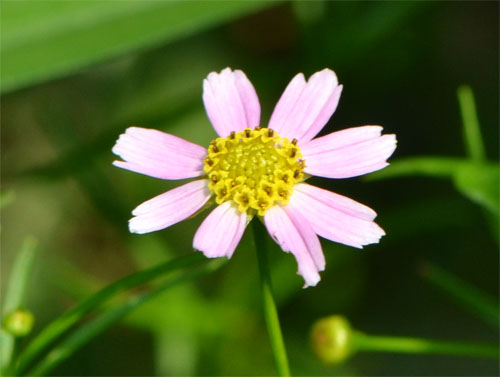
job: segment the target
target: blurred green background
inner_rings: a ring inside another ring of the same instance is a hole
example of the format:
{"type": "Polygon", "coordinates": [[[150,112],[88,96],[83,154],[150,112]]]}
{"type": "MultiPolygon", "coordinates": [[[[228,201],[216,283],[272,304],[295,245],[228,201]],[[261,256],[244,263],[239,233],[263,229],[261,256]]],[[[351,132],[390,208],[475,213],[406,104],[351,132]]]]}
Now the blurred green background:
{"type": "MultiPolygon", "coordinates": [[[[293,375],[499,375],[498,361],[463,357],[383,354],[359,354],[340,366],[324,366],[311,351],[308,332],[318,318],[336,313],[345,315],[356,328],[371,334],[402,335],[497,344],[498,328],[481,320],[474,305],[465,305],[444,290],[426,266],[437,266],[473,286],[498,302],[499,262],[498,246],[499,2],[386,2],[140,1],[2,1],[1,5],[1,160],[2,196],[1,253],[2,292],[25,237],[34,236],[38,241],[34,270],[29,279],[24,307],[35,314],[35,334],[74,303],[122,276],[191,252],[192,236],[205,214],[151,235],[130,235],[126,226],[132,209],[140,203],[180,183],[158,180],[112,167],[112,147],[119,134],[132,125],[160,129],[206,146],[215,135],[201,104],[202,81],[208,73],[228,66],[244,70],[257,89],[263,110],[263,126],[287,83],[298,71],[309,75],[327,66],[335,71],[345,88],[338,109],[322,133],[359,125],[382,124],[386,133],[397,133],[398,147],[386,175],[344,180],[311,179],[312,183],[353,198],[375,209],[388,236],[361,251],[322,240],[328,263],[319,286],[303,290],[294,259],[273,244],[270,251],[274,286],[293,375]],[[488,163],[469,159],[456,92],[461,84],[469,85],[474,93],[488,163]],[[420,156],[436,156],[450,159],[406,160],[420,156]]],[[[257,263],[251,233],[248,229],[232,260],[208,277],[175,288],[142,306],[96,338],[53,371],[54,375],[270,375],[275,372],[259,299],[257,263]]],[[[20,340],[20,349],[30,340],[20,340]]]]}

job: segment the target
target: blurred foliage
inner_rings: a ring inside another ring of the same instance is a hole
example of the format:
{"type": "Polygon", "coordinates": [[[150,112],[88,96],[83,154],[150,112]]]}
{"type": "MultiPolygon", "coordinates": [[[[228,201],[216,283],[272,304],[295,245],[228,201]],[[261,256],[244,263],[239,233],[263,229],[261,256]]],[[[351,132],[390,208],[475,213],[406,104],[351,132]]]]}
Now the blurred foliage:
{"type": "MultiPolygon", "coordinates": [[[[387,133],[397,133],[398,147],[390,167],[365,179],[335,180],[312,178],[311,182],[358,200],[376,209],[387,236],[362,252],[322,240],[328,264],[318,287],[304,290],[293,259],[273,244],[270,253],[274,289],[293,375],[497,375],[499,371],[496,361],[440,356],[421,360],[423,356],[359,355],[339,366],[325,366],[315,357],[307,342],[311,325],[319,318],[339,312],[368,333],[395,334],[489,343],[498,342],[498,332],[443,298],[443,290],[422,280],[417,272],[423,260],[442,267],[497,302],[498,298],[498,91],[499,73],[498,2],[292,2],[64,2],[3,1],[1,5],[1,137],[2,293],[7,291],[22,240],[30,233],[38,239],[37,259],[22,306],[35,315],[34,336],[67,309],[117,279],[191,253],[192,237],[204,214],[151,235],[128,235],[127,220],[137,204],[177,185],[113,168],[111,148],[118,135],[131,125],[161,129],[206,146],[215,135],[204,112],[201,97],[201,82],[209,72],[229,66],[245,70],[259,92],[264,125],[287,82],[298,72],[309,74],[328,66],[336,71],[345,88],[338,110],[322,133],[357,125],[382,123],[387,133]],[[462,128],[461,117],[471,120],[471,93],[462,89],[459,106],[455,96],[458,86],[471,85],[475,100],[477,126],[462,128]]],[[[171,289],[141,305],[59,365],[52,373],[56,375],[267,375],[275,373],[260,305],[255,245],[248,231],[232,259],[215,273],[171,289]]],[[[86,324],[101,331],[99,317],[109,326],[120,305],[146,293],[135,290],[101,308],[86,324]]],[[[15,349],[24,350],[31,337],[18,342],[15,349]]]]}

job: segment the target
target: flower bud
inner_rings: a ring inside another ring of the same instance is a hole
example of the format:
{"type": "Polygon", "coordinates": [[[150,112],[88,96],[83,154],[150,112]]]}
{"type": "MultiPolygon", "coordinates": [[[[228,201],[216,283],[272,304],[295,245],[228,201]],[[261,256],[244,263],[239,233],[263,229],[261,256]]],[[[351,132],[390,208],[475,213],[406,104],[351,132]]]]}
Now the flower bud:
{"type": "Polygon", "coordinates": [[[11,334],[16,337],[22,337],[28,335],[31,331],[33,327],[34,321],[34,317],[31,312],[26,311],[22,310],[18,310],[9,314],[4,320],[4,329],[11,334]]]}
{"type": "Polygon", "coordinates": [[[352,331],[349,323],[343,316],[334,315],[319,320],[313,325],[311,333],[311,339],[312,347],[320,359],[326,363],[341,363],[353,354],[352,339],[353,332],[352,331]]]}

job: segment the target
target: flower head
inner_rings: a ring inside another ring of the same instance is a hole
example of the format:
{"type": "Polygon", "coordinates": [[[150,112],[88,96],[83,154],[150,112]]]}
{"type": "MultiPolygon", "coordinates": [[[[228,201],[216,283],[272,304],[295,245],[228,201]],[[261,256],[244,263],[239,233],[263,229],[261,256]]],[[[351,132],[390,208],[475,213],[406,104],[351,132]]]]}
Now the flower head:
{"type": "Polygon", "coordinates": [[[206,148],[160,131],[130,126],[119,138],[112,151],[125,161],[114,161],[115,166],[163,179],[199,178],[160,195],[140,205],[133,211],[129,226],[131,232],[145,233],[162,229],[188,218],[204,207],[213,198],[218,205],[204,220],[195,234],[193,246],[209,257],[231,257],[237,246],[249,221],[256,215],[262,220],[270,234],[283,250],[294,254],[298,264],[298,273],[304,277],[306,287],[316,285],[325,266],[325,261],[318,236],[358,248],[378,241],[386,233],[373,221],[377,214],[373,210],[351,199],[305,183],[306,177],[312,175],[330,178],[345,178],[357,176],[381,169],[388,165],[386,161],[396,148],[395,135],[381,135],[382,126],[363,126],[339,131],[314,139],[330,118],[337,106],[342,89],[334,72],[328,69],[315,73],[306,81],[303,74],[296,75],[285,90],[275,108],[267,127],[260,127],[260,106],[255,89],[242,71],[226,68],[220,73],[210,73],[203,83],[203,99],[209,119],[219,136],[206,148]]]}

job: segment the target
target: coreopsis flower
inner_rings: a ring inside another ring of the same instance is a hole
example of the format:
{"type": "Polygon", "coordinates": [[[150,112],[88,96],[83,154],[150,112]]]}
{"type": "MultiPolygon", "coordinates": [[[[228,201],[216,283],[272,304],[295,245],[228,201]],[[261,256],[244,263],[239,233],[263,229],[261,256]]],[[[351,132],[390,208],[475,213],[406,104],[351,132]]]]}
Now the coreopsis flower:
{"type": "Polygon", "coordinates": [[[227,68],[219,73],[211,72],[203,83],[203,100],[208,117],[219,136],[206,148],[158,130],[135,127],[130,127],[121,135],[112,150],[125,161],[114,161],[115,166],[162,179],[172,180],[192,178],[197,179],[164,193],[139,205],[132,213],[134,217],[129,222],[130,231],[141,234],[163,229],[192,216],[213,201],[218,205],[204,220],[194,236],[193,247],[209,258],[232,256],[250,220],[255,216],[263,221],[269,233],[284,251],[293,253],[298,265],[298,273],[305,279],[305,286],[315,286],[320,280],[319,272],[325,269],[325,260],[318,236],[357,248],[377,242],[386,233],[373,221],[377,214],[366,206],[344,196],[304,183],[309,176],[336,178],[354,177],[381,169],[388,165],[386,161],[396,148],[396,135],[381,135],[382,126],[365,126],[347,129],[316,138],[336,109],[342,89],[334,72],[328,69],[315,73],[306,81],[302,72],[295,76],[284,91],[274,110],[266,128],[260,126],[260,104],[254,87],[242,71],[227,68]]]}

